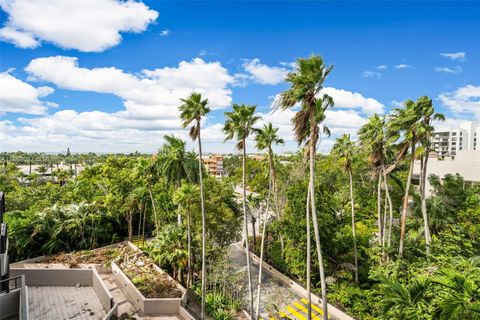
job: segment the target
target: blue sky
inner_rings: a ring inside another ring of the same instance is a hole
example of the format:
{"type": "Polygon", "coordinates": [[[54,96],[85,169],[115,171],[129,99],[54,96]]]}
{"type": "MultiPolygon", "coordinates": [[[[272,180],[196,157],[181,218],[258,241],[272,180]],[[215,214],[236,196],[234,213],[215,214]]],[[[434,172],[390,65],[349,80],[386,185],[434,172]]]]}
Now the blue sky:
{"type": "Polygon", "coordinates": [[[434,101],[436,108],[448,116],[447,125],[456,126],[460,120],[480,120],[480,2],[392,2],[330,2],[178,1],[119,2],[115,0],[96,0],[85,6],[75,2],[39,0],[37,5],[19,0],[0,1],[0,70],[2,74],[0,92],[0,134],[2,150],[63,151],[68,145],[72,151],[154,151],[162,142],[161,136],[171,133],[187,138],[175,119],[177,100],[191,90],[203,92],[212,102],[212,113],[204,124],[206,152],[231,152],[233,144],[223,142],[221,123],[232,102],[256,104],[260,114],[280,128],[287,142],[279,151],[295,150],[289,121],[293,112],[271,113],[269,107],[273,97],[288,86],[282,81],[295,59],[317,53],[335,67],[325,84],[326,92],[333,96],[337,105],[326,118],[334,136],[324,140],[321,150],[328,150],[336,136],[345,132],[353,133],[375,112],[384,114],[404,100],[429,95],[434,101]]]}

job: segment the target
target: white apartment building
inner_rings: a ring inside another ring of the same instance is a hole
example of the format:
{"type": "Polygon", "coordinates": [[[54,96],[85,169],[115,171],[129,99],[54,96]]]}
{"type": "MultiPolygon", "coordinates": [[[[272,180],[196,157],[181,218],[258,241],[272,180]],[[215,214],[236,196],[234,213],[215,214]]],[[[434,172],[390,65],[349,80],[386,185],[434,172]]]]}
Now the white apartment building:
{"type": "MultiPolygon", "coordinates": [[[[442,178],[449,173],[453,175],[458,174],[464,178],[465,183],[465,187],[480,183],[480,149],[475,150],[465,151],[458,151],[456,158],[448,157],[444,159],[430,156],[427,168],[427,177],[431,175],[436,175],[442,178]]],[[[420,161],[416,159],[414,166],[412,182],[418,185],[420,177],[420,161]]],[[[426,184],[426,196],[429,197],[432,191],[432,188],[427,178],[426,184]]]]}
{"type": "Polygon", "coordinates": [[[459,128],[440,127],[435,129],[434,135],[432,141],[432,149],[437,152],[440,158],[450,157],[455,158],[458,151],[471,151],[480,150],[480,122],[469,122],[461,122],[459,128]]]}

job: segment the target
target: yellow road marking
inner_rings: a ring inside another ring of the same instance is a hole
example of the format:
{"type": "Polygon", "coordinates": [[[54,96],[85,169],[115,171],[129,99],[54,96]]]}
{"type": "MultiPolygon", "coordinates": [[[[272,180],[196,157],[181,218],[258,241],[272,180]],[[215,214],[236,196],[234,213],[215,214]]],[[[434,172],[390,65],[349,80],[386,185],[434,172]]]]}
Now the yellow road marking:
{"type": "Polygon", "coordinates": [[[308,319],[291,306],[290,305],[286,307],[286,309],[287,311],[298,319],[300,320],[304,320],[308,319]]]}
{"type": "MultiPolygon", "coordinates": [[[[303,311],[304,313],[308,315],[308,310],[306,306],[298,302],[294,302],[293,304],[299,309],[303,311]]],[[[321,320],[315,313],[312,306],[312,319],[317,320],[321,320]]]]}
{"type": "MultiPolygon", "coordinates": [[[[312,302],[311,306],[312,304],[312,309],[313,309],[318,312],[322,317],[324,313],[322,309],[318,307],[314,304],[312,302]]],[[[302,298],[301,300],[307,307],[308,305],[308,300],[306,298],[302,298]]]]}

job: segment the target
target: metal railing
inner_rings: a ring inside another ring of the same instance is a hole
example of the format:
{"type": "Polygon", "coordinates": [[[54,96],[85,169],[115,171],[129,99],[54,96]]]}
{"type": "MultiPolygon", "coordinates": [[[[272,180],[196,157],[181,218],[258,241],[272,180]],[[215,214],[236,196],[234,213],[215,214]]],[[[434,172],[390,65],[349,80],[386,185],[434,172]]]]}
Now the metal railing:
{"type": "Polygon", "coordinates": [[[4,287],[2,286],[5,285],[6,289],[0,292],[4,292],[8,293],[12,290],[18,289],[23,287],[25,282],[24,277],[24,275],[21,275],[17,276],[6,279],[0,281],[0,287],[4,287]],[[13,281],[13,287],[11,284],[13,281]]]}

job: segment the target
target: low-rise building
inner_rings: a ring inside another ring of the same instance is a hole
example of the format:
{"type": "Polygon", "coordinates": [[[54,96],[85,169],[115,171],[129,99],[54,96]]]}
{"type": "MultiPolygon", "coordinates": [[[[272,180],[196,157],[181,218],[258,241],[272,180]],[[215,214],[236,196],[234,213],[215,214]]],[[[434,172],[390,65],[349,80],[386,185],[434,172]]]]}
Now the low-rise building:
{"type": "Polygon", "coordinates": [[[224,160],[223,156],[219,155],[212,155],[214,156],[210,156],[204,157],[202,158],[204,166],[209,174],[218,178],[225,176],[224,164],[224,160]]]}
{"type": "MultiPolygon", "coordinates": [[[[447,156],[443,158],[437,157],[435,153],[432,152],[427,165],[427,177],[431,175],[436,175],[442,178],[447,174],[451,174],[453,175],[458,174],[463,177],[466,187],[470,185],[480,183],[480,150],[463,151],[457,151],[455,158],[447,156]]],[[[420,175],[420,161],[415,161],[413,176],[413,181],[418,183],[420,175]]],[[[426,188],[426,197],[430,196],[432,188],[427,178],[426,188]]]]}

